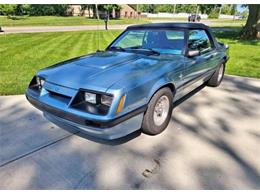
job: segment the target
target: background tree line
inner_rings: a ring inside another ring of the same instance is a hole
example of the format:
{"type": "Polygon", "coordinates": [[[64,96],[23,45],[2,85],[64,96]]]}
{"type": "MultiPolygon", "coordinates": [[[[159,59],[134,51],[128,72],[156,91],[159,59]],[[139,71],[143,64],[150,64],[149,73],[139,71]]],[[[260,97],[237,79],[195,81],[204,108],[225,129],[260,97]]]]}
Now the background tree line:
{"type": "MultiPolygon", "coordinates": [[[[0,4],[0,15],[21,15],[44,16],[49,15],[64,16],[67,14],[68,6],[70,5],[55,5],[41,4],[43,5],[35,4],[17,4],[19,5],[11,4],[0,4]]],[[[186,13],[195,13],[198,5],[194,4],[140,4],[137,9],[141,12],[156,13],[160,12],[177,13],[185,12],[186,13]]],[[[223,5],[219,4],[199,4],[199,10],[201,14],[216,14],[220,12],[220,9],[222,14],[229,14],[231,15],[236,14],[237,5],[233,4],[227,4],[223,5]]],[[[115,4],[101,4],[97,5],[93,4],[85,4],[80,6],[82,6],[82,10],[88,9],[88,10],[92,9],[94,13],[96,13],[96,9],[101,10],[105,10],[111,13],[113,9],[120,9],[120,6],[115,4]]]]}
{"type": "MultiPolygon", "coordinates": [[[[156,13],[160,12],[177,13],[183,12],[188,13],[195,13],[199,11],[198,13],[204,14],[208,14],[210,18],[218,18],[219,14],[229,14],[233,15],[237,14],[237,5],[233,4],[228,4],[224,5],[218,4],[155,4],[141,4],[135,6],[138,12],[143,12],[156,13]]],[[[31,4],[16,4],[18,5],[10,4],[0,4],[0,15],[6,15],[14,20],[15,18],[14,16],[24,15],[35,16],[45,16],[49,15],[60,16],[66,16],[68,11],[69,5],[55,5],[37,4],[39,5],[31,4]]],[[[243,29],[241,33],[241,37],[247,39],[252,39],[260,37],[260,4],[251,4],[243,6],[248,7],[249,15],[247,18],[248,13],[246,10],[243,14],[247,19],[246,24],[243,29]]],[[[101,5],[93,4],[82,5],[82,11],[88,9],[93,11],[94,18],[99,18],[98,10],[105,10],[109,16],[113,9],[120,9],[120,5],[112,4],[99,4],[101,5]]]]}
{"type": "Polygon", "coordinates": [[[199,4],[201,5],[195,4],[149,4],[144,4],[139,6],[141,12],[156,13],[162,12],[173,13],[196,13],[198,7],[199,5],[199,13],[204,14],[208,14],[210,18],[217,18],[220,12],[222,14],[233,15],[237,14],[237,5],[235,4],[227,4],[223,5],[219,4],[199,4]]]}
{"type": "Polygon", "coordinates": [[[142,4],[138,7],[140,7],[140,11],[144,12],[155,13],[161,12],[176,13],[182,13],[180,12],[188,13],[192,13],[196,12],[197,6],[199,6],[201,14],[209,14],[213,11],[219,11],[221,7],[221,13],[223,14],[227,14],[231,15],[235,13],[233,12],[236,12],[237,6],[236,4],[223,4],[225,5],[217,4],[199,4],[201,5],[195,4],[148,4],[142,4]]]}
{"type": "MultiPolygon", "coordinates": [[[[0,15],[13,16],[29,15],[30,16],[64,16],[68,15],[68,11],[69,5],[63,4],[34,4],[0,4],[0,15]]],[[[98,17],[97,10],[104,11],[108,11],[106,12],[111,13],[113,9],[118,10],[116,9],[120,9],[120,6],[115,4],[101,4],[97,5],[93,4],[82,4],[81,7],[81,11],[88,10],[92,10],[94,14],[94,17],[98,17]]]]}
{"type": "Polygon", "coordinates": [[[0,13],[1,15],[14,16],[28,15],[35,16],[46,16],[50,15],[59,16],[65,16],[68,8],[68,5],[64,5],[60,4],[61,5],[55,4],[56,5],[41,4],[43,5],[37,4],[0,4],[0,13]]]}

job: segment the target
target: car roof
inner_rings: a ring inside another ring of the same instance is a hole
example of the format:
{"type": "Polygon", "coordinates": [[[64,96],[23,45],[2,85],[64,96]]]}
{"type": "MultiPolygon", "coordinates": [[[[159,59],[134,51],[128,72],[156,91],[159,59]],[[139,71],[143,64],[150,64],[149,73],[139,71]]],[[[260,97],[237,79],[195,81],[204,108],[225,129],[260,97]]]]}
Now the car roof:
{"type": "Polygon", "coordinates": [[[156,28],[161,29],[159,28],[166,29],[174,28],[189,29],[206,29],[210,28],[206,25],[202,23],[184,23],[176,22],[172,23],[174,22],[169,22],[167,23],[151,23],[136,25],[132,25],[127,27],[127,29],[143,29],[156,28]]]}

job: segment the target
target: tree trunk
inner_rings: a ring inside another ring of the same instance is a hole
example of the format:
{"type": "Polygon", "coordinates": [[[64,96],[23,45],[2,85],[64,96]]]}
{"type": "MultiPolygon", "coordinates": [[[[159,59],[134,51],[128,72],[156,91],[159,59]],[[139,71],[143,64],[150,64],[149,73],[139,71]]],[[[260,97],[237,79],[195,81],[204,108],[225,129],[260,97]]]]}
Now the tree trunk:
{"type": "Polygon", "coordinates": [[[96,16],[99,21],[99,17],[98,6],[99,5],[95,4],[95,10],[96,8],[95,12],[96,10],[96,16]]]}
{"type": "Polygon", "coordinates": [[[259,35],[259,31],[260,31],[259,27],[260,23],[260,5],[252,4],[250,4],[248,5],[249,9],[249,15],[245,26],[242,31],[242,38],[247,39],[253,39],[260,38],[259,35]]]}

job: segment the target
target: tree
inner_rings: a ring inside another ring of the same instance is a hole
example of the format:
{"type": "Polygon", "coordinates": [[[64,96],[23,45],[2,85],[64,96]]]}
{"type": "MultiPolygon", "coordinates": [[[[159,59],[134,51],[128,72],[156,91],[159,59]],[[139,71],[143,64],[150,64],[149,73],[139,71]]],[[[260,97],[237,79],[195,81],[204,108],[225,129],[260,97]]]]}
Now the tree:
{"type": "Polygon", "coordinates": [[[29,15],[40,16],[46,16],[50,15],[65,16],[67,13],[68,5],[58,4],[50,4],[52,5],[45,4],[39,5],[41,4],[32,4],[30,7],[29,15]]]}
{"type": "Polygon", "coordinates": [[[88,10],[89,18],[91,17],[91,11],[92,9],[93,13],[94,16],[95,4],[81,4],[81,15],[83,15],[85,10],[87,9],[88,10]]]}
{"type": "Polygon", "coordinates": [[[6,15],[10,17],[10,16],[15,14],[15,12],[17,5],[11,4],[0,4],[0,13],[4,15],[6,15]]]}
{"type": "Polygon", "coordinates": [[[249,4],[248,6],[249,12],[249,16],[248,16],[246,24],[242,31],[241,36],[242,38],[247,39],[253,39],[260,38],[259,36],[260,26],[260,4],[249,4]]]}
{"type": "Polygon", "coordinates": [[[174,5],[170,4],[159,4],[155,6],[154,12],[159,13],[157,12],[162,12],[173,13],[174,11],[174,5]]]}
{"type": "Polygon", "coordinates": [[[232,16],[233,14],[233,20],[235,20],[235,16],[237,13],[237,5],[236,4],[232,4],[231,7],[231,12],[230,10],[231,14],[232,16]]]}
{"type": "Polygon", "coordinates": [[[98,6],[99,8],[98,3],[97,5],[96,3],[94,8],[96,9],[93,10],[95,14],[95,19],[96,17],[99,21],[99,15],[98,6]]]}
{"type": "Polygon", "coordinates": [[[105,4],[104,6],[103,4],[103,9],[106,10],[108,19],[109,20],[110,15],[114,9],[115,10],[116,10],[120,8],[117,4],[105,4]]]}
{"type": "Polygon", "coordinates": [[[200,10],[202,14],[210,14],[215,7],[215,5],[213,4],[200,4],[200,10]]]}
{"type": "Polygon", "coordinates": [[[155,5],[153,4],[142,4],[143,5],[140,5],[139,9],[141,9],[139,10],[143,12],[154,13],[155,9],[155,5]]]}
{"type": "Polygon", "coordinates": [[[221,11],[222,14],[230,15],[231,13],[231,5],[230,4],[226,4],[222,6],[221,11]]]}

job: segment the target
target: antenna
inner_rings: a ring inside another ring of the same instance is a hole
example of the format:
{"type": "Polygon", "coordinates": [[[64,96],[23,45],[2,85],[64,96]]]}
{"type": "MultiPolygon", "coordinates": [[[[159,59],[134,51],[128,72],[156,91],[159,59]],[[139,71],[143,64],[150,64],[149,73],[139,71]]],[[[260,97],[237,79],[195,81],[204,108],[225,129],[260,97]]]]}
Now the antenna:
{"type": "Polygon", "coordinates": [[[100,50],[100,31],[99,27],[100,23],[99,25],[100,21],[98,17],[98,50],[100,50]]]}
{"type": "Polygon", "coordinates": [[[98,37],[98,42],[97,40],[98,44],[98,52],[100,49],[100,36],[99,23],[99,15],[98,8],[98,4],[95,4],[96,10],[96,14],[98,22],[97,23],[97,29],[98,33],[97,31],[98,37]]]}

